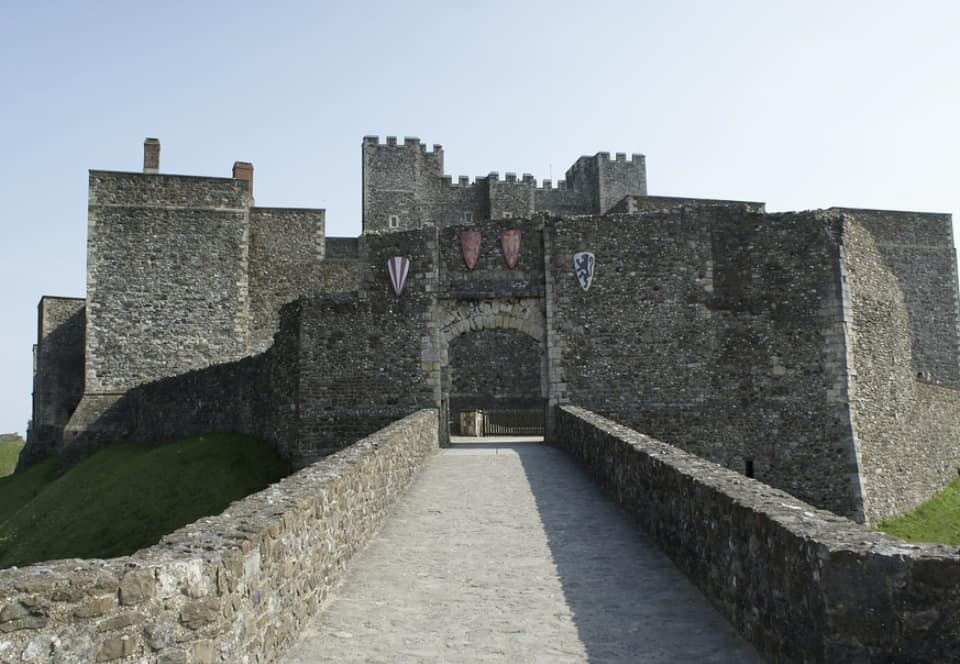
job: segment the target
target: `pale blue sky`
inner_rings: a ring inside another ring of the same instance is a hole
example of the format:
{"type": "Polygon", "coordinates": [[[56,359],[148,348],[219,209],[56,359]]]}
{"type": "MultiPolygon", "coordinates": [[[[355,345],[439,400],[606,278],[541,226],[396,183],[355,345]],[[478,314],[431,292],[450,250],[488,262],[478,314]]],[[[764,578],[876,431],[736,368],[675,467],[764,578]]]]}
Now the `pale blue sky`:
{"type": "Polygon", "coordinates": [[[6,2],[0,8],[0,188],[3,245],[0,342],[0,431],[23,431],[30,414],[31,350],[36,331],[36,304],[42,294],[84,296],[87,169],[141,170],[143,137],[161,138],[163,172],[227,176],[235,159],[255,162],[255,194],[259,205],[325,207],[330,235],[357,235],[360,229],[360,145],[363,134],[413,136],[444,146],[449,175],[513,171],[558,179],[579,155],[601,151],[646,153],[650,193],[763,200],[771,211],[840,205],[960,213],[957,158],[960,150],[960,3],[858,1],[594,2],[372,2],[337,5],[317,2],[6,2]]]}

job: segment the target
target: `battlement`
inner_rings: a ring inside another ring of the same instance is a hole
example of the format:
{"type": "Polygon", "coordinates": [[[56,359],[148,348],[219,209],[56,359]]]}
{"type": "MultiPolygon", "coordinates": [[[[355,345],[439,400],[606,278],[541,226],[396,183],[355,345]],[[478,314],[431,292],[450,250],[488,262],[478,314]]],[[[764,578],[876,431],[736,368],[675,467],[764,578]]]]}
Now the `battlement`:
{"type": "Polygon", "coordinates": [[[417,148],[421,153],[428,154],[442,154],[444,148],[439,144],[433,144],[431,149],[417,137],[404,137],[402,143],[398,143],[398,138],[395,136],[386,136],[384,142],[380,142],[380,137],[375,135],[368,135],[363,137],[363,147],[390,148],[400,149],[409,148],[417,148]]]}

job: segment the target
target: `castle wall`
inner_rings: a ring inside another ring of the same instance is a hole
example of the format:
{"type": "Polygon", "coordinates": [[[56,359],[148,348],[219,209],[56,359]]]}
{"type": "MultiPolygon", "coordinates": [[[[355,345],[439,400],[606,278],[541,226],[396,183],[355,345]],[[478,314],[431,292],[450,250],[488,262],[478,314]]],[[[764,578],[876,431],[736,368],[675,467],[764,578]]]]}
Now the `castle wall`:
{"type": "Polygon", "coordinates": [[[89,195],[86,384],[86,392],[120,392],[148,381],[243,357],[250,325],[248,286],[248,211],[250,200],[242,180],[91,171],[89,195]]]}
{"type": "Polygon", "coordinates": [[[250,347],[251,352],[261,352],[270,346],[277,328],[280,307],[302,295],[316,290],[321,286],[319,278],[320,265],[325,253],[325,214],[323,210],[254,207],[250,211],[249,283],[251,320],[250,347]]]}
{"type": "Polygon", "coordinates": [[[566,402],[585,407],[743,473],[751,467],[757,477],[822,507],[862,519],[856,461],[846,400],[846,366],[836,244],[833,238],[834,221],[819,215],[759,215],[740,205],[679,208],[637,216],[617,215],[600,218],[562,219],[548,227],[548,308],[551,403],[566,402]],[[587,293],[578,286],[572,267],[573,253],[588,250],[596,253],[595,281],[587,293]]]}
{"type": "Polygon", "coordinates": [[[844,267],[849,293],[848,304],[849,334],[852,350],[851,408],[859,446],[867,521],[873,523],[905,513],[931,497],[955,478],[960,467],[960,390],[916,378],[913,351],[918,345],[912,334],[925,323],[912,320],[902,282],[888,261],[888,253],[870,230],[876,226],[846,216],[843,233],[844,267]]]}
{"type": "Polygon", "coordinates": [[[929,374],[928,380],[960,388],[960,321],[956,253],[953,242],[951,215],[840,208],[839,212],[863,226],[872,236],[885,265],[897,278],[910,319],[913,368],[914,374],[929,374]]]}
{"type": "Polygon", "coordinates": [[[542,407],[543,401],[541,394],[544,349],[541,341],[518,330],[506,329],[486,329],[459,335],[448,343],[448,364],[450,376],[449,404],[452,418],[462,410],[495,408],[542,407]]]}
{"type": "Polygon", "coordinates": [[[952,546],[906,543],[816,508],[766,484],[752,480],[584,410],[564,406],[558,414],[556,444],[571,454],[607,491],[730,621],[771,662],[906,662],[930,664],[955,661],[960,642],[960,624],[955,615],[960,600],[960,556],[952,546]]]}
{"type": "Polygon", "coordinates": [[[534,214],[536,199],[535,195],[536,187],[532,177],[517,182],[515,174],[508,173],[505,180],[500,181],[496,174],[492,174],[487,180],[489,191],[490,208],[489,215],[490,219],[519,218],[528,218],[534,214]]]}
{"type": "Polygon", "coordinates": [[[424,463],[437,448],[437,412],[425,410],[392,424],[343,451],[235,503],[221,514],[203,518],[164,537],[162,543],[116,559],[53,561],[31,567],[0,570],[0,618],[4,661],[72,662],[135,661],[152,664],[215,662],[275,662],[296,639],[340,579],[353,555],[364,548],[424,463]]]}
{"type": "Polygon", "coordinates": [[[300,308],[295,301],[282,309],[279,331],[272,346],[265,352],[236,361],[219,364],[142,384],[122,394],[90,395],[84,397],[85,405],[74,414],[66,445],[61,453],[61,461],[68,466],[92,454],[105,444],[124,441],[147,443],[163,443],[212,432],[238,432],[258,437],[269,442],[297,468],[302,465],[299,453],[299,378],[300,308]]]}
{"type": "Polygon", "coordinates": [[[475,220],[528,217],[538,212],[557,214],[583,214],[604,212],[627,195],[646,195],[646,171],[644,155],[617,154],[613,159],[604,151],[591,157],[582,157],[568,170],[565,178],[555,190],[547,179],[540,188],[532,175],[524,174],[519,181],[514,173],[507,173],[503,181],[495,171],[472,182],[462,175],[454,185],[451,177],[443,174],[443,150],[436,144],[430,152],[417,138],[405,138],[401,144],[393,136],[380,143],[378,137],[368,136],[363,139],[363,233],[389,231],[389,215],[397,215],[397,230],[407,230],[430,226],[446,227],[470,222],[465,215],[475,220]]]}
{"type": "Polygon", "coordinates": [[[761,213],[765,212],[765,204],[761,202],[751,202],[714,199],[660,196],[638,196],[630,195],[620,199],[607,213],[635,213],[646,212],[684,206],[709,207],[727,207],[732,205],[739,206],[750,212],[761,213]]]}
{"type": "Polygon", "coordinates": [[[617,153],[613,160],[608,153],[600,153],[593,158],[597,160],[598,193],[599,205],[598,212],[606,212],[624,197],[628,195],[646,196],[646,178],[645,159],[643,155],[631,155],[629,161],[624,153],[617,153]]]}
{"type": "Polygon", "coordinates": [[[64,298],[44,296],[38,306],[38,339],[35,352],[33,399],[33,414],[29,438],[17,464],[19,471],[58,452],[63,443],[63,429],[81,397],[84,383],[84,350],[85,300],[76,298],[64,298]]]}
{"type": "Polygon", "coordinates": [[[308,297],[301,300],[299,413],[300,417],[299,455],[305,459],[315,458],[339,449],[391,421],[425,407],[438,407],[440,366],[432,349],[436,347],[436,316],[433,295],[436,289],[435,230],[423,230],[364,237],[363,266],[364,297],[353,295],[308,297]],[[391,290],[386,262],[392,256],[408,256],[411,261],[406,289],[398,299],[391,290]]]}
{"type": "Polygon", "coordinates": [[[425,224],[434,223],[430,213],[443,172],[443,152],[437,145],[432,153],[417,138],[405,138],[403,144],[398,144],[395,137],[388,137],[386,144],[380,144],[377,137],[365,137],[362,145],[363,171],[363,233],[387,230],[414,230],[425,224]],[[394,229],[388,228],[389,215],[398,215],[398,226],[394,229]]]}

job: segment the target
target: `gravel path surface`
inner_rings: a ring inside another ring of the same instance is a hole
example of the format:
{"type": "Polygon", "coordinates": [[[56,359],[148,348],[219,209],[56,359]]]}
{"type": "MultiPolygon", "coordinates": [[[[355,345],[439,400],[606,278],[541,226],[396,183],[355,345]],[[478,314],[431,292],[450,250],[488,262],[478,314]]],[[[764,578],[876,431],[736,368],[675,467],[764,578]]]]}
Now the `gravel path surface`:
{"type": "Polygon", "coordinates": [[[286,664],[322,662],[655,662],[742,663],[763,661],[659,550],[562,452],[539,443],[504,441],[458,444],[433,457],[372,543],[352,561],[345,580],[282,661],[286,664]]]}

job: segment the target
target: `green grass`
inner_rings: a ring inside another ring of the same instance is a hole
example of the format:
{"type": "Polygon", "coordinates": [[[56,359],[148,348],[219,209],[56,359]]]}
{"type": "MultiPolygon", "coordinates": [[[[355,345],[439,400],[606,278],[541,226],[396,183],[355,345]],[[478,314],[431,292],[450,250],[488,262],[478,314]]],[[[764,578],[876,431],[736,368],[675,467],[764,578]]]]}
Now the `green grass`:
{"type": "Polygon", "coordinates": [[[165,445],[120,444],[109,446],[61,474],[54,458],[38,464],[27,471],[0,479],[0,567],[20,566],[45,560],[70,557],[105,558],[128,554],[157,542],[164,535],[199,518],[221,512],[231,502],[263,488],[287,474],[290,469],[267,443],[239,434],[212,434],[165,445]]]}
{"type": "Polygon", "coordinates": [[[910,513],[896,519],[880,523],[877,529],[908,541],[931,542],[960,545],[960,478],[958,478],[932,499],[910,513]]]}
{"type": "Polygon", "coordinates": [[[0,477],[4,477],[13,473],[19,458],[19,455],[24,445],[23,441],[5,442],[0,443],[0,477]]]}

